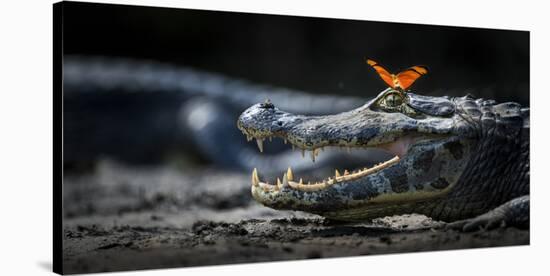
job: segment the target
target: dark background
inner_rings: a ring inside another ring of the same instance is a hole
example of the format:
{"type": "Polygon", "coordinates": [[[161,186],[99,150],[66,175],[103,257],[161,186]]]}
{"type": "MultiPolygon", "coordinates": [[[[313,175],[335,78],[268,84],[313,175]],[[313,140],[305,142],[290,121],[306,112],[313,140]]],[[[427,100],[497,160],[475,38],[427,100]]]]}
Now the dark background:
{"type": "Polygon", "coordinates": [[[156,60],[189,66],[243,78],[256,82],[299,89],[313,93],[356,95],[367,97],[375,95],[386,86],[365,62],[365,56],[376,60],[393,72],[418,64],[428,65],[430,72],[413,86],[413,90],[422,94],[461,96],[469,92],[478,97],[493,98],[500,102],[516,101],[529,106],[529,32],[523,31],[497,30],[331,19],[162,8],[155,8],[119,5],[102,5],[83,3],[72,3],[65,6],[64,31],[64,54],[117,56],[156,60]]]}

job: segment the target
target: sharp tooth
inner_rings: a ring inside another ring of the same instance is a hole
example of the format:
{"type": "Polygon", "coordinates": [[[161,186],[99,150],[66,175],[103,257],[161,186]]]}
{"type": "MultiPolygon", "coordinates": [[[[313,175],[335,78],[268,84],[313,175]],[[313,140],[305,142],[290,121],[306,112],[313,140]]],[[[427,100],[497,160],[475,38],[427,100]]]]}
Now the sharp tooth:
{"type": "Polygon", "coordinates": [[[278,184],[280,189],[289,185],[288,181],[289,181],[287,174],[284,174],[283,176],[283,180],[281,185],[280,186],[278,182],[278,184]]]}
{"type": "Polygon", "coordinates": [[[287,144],[287,139],[282,139],[284,140],[284,144],[287,144]]]}
{"type": "Polygon", "coordinates": [[[301,178],[300,177],[299,184],[303,184],[303,179],[301,178]]]}
{"type": "Polygon", "coordinates": [[[280,178],[277,178],[277,186],[279,187],[283,186],[282,185],[280,178]]]}
{"type": "Polygon", "coordinates": [[[348,170],[344,170],[344,175],[348,175],[349,173],[349,171],[348,170]]]}
{"type": "Polygon", "coordinates": [[[335,173],[335,177],[340,177],[341,176],[338,170],[336,168],[335,173]]]}
{"type": "Polygon", "coordinates": [[[287,171],[286,175],[287,175],[289,181],[292,181],[293,179],[293,174],[290,167],[287,169],[287,171]]]}
{"type": "Polygon", "coordinates": [[[312,152],[311,150],[311,158],[312,162],[315,162],[315,154],[316,156],[315,151],[314,149],[312,152]]]}
{"type": "Polygon", "coordinates": [[[305,156],[305,149],[302,149],[301,152],[303,159],[305,156]]]}
{"type": "Polygon", "coordinates": [[[264,139],[257,138],[256,140],[257,144],[258,147],[260,152],[263,152],[263,141],[264,139]]]}
{"type": "Polygon", "coordinates": [[[252,140],[253,139],[252,136],[248,135],[247,136],[247,140],[248,142],[252,140]]]}
{"type": "Polygon", "coordinates": [[[252,185],[255,186],[259,186],[259,182],[260,182],[258,175],[257,170],[255,167],[252,173],[252,185]]]}

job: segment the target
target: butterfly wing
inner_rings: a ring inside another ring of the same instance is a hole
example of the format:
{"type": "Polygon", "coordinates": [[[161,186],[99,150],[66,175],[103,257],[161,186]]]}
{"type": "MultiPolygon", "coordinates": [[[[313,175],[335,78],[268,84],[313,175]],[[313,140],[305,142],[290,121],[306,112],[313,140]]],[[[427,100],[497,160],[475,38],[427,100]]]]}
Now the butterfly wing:
{"type": "Polygon", "coordinates": [[[390,87],[395,88],[395,85],[393,79],[392,74],[390,73],[383,67],[373,60],[367,59],[367,63],[376,70],[376,71],[385,83],[389,85],[390,87]]]}
{"type": "Polygon", "coordinates": [[[404,90],[411,86],[418,78],[428,73],[428,71],[427,67],[423,66],[413,66],[399,73],[396,77],[399,83],[399,86],[404,90]]]}

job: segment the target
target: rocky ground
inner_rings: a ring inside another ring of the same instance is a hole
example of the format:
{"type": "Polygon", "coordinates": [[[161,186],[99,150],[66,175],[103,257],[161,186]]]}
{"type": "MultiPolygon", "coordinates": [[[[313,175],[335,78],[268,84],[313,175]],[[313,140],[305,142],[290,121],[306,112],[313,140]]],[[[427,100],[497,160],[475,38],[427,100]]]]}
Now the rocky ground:
{"type": "Polygon", "coordinates": [[[344,224],[327,221],[320,217],[298,212],[284,212],[268,209],[254,202],[250,195],[250,181],[248,175],[212,169],[184,169],[171,166],[134,167],[121,165],[113,162],[101,162],[93,172],[66,175],[64,181],[64,273],[78,273],[239,263],[395,253],[529,244],[529,231],[509,228],[463,233],[452,230],[445,230],[442,223],[417,214],[381,218],[364,224],[344,224]]]}

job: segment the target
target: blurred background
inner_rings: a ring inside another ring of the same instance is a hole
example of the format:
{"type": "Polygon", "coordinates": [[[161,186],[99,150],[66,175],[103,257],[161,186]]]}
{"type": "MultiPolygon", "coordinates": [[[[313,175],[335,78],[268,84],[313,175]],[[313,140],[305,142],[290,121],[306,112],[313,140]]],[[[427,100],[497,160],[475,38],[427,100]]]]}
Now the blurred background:
{"type": "Polygon", "coordinates": [[[364,61],[365,57],[373,59],[395,72],[416,64],[428,65],[430,74],[420,79],[414,87],[425,94],[441,91],[456,90],[474,88],[480,91],[476,96],[492,98],[498,101],[515,101],[527,106],[529,99],[529,33],[524,31],[496,30],[329,19],[192,10],[78,3],[72,3],[65,8],[65,22],[64,50],[66,54],[93,55],[150,59],[207,70],[257,82],[298,89],[313,93],[340,95],[354,95],[370,97],[385,87],[364,61]]]}

